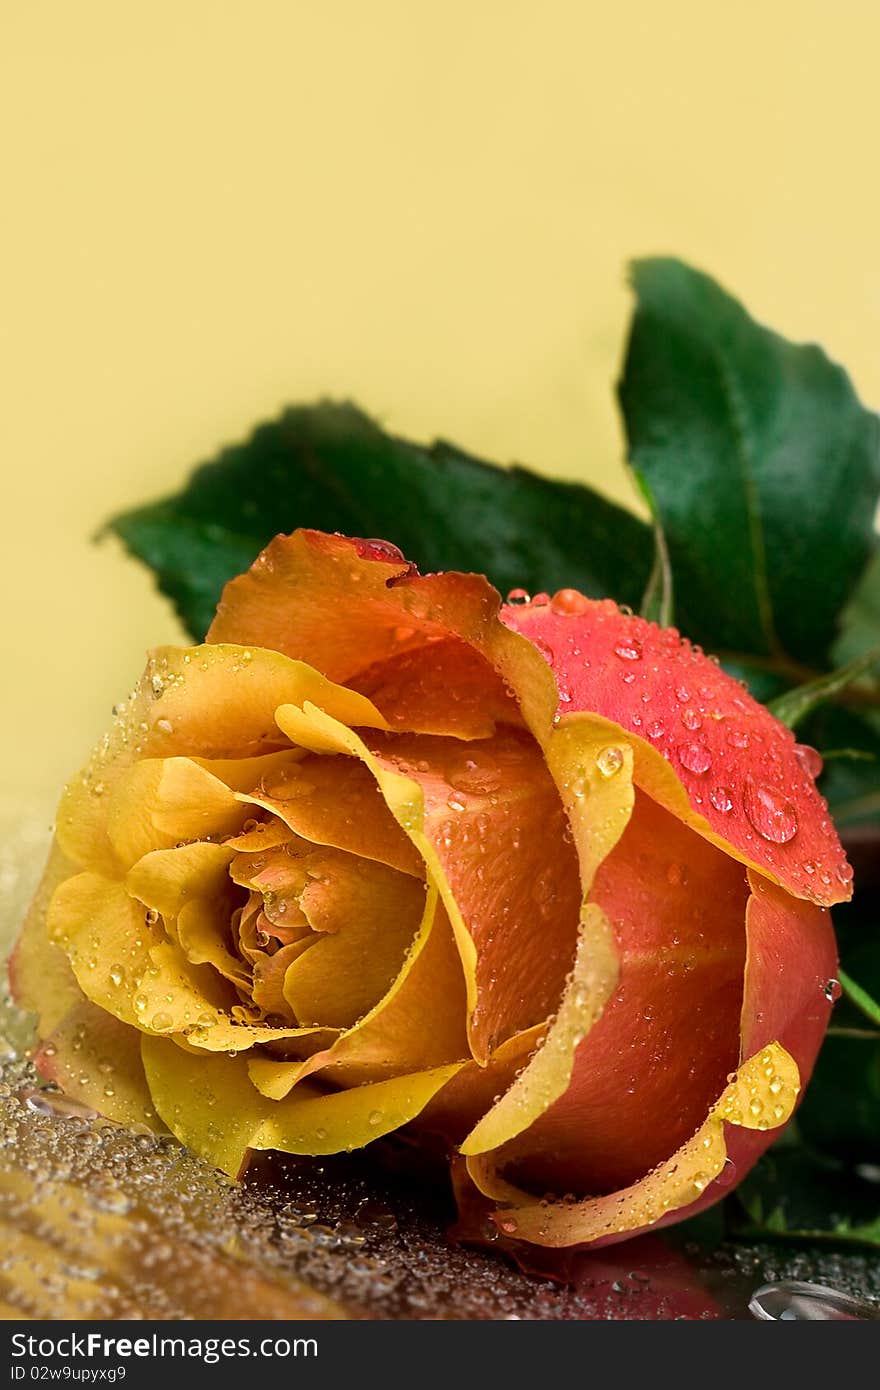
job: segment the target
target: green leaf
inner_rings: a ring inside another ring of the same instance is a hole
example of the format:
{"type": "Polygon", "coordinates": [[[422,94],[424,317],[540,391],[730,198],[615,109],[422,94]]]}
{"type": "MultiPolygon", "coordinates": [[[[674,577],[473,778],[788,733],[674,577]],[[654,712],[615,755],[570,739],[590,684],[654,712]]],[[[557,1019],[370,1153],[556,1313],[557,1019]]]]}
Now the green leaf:
{"type": "Polygon", "coordinates": [[[108,524],[132,554],[149,566],[194,639],[205,634],[224,583],[249,565],[273,535],[302,526],[392,541],[425,572],[446,568],[484,572],[503,593],[516,586],[536,591],[575,586],[593,597],[609,596],[635,607],[643,594],[651,564],[651,529],[630,513],[582,485],[548,480],[520,467],[495,468],[442,441],[424,447],[389,435],[353,404],[327,402],[291,408],[196,471],[180,494],[113,517],[108,524]]]}
{"type": "Polygon", "coordinates": [[[842,616],[840,633],[833,649],[833,660],[835,665],[845,665],[861,656],[864,652],[880,645],[880,550],[876,550],[842,616]]]}
{"type": "Polygon", "coordinates": [[[863,1015],[880,1027],[880,1004],[860,985],[844,971],[839,970],[839,981],[847,997],[863,1015]]]}
{"type": "Polygon", "coordinates": [[[790,728],[794,728],[811,711],[846,689],[880,662],[880,646],[876,646],[844,666],[794,688],[771,702],[769,707],[774,716],[790,728]]]}
{"type": "Polygon", "coordinates": [[[864,1178],[847,1166],[801,1148],[776,1146],[743,1181],[731,1202],[734,1227],[738,1235],[764,1238],[771,1236],[880,1247],[880,1222],[877,1184],[864,1178]]]}
{"type": "Polygon", "coordinates": [[[654,536],[654,561],[640,607],[641,616],[664,627],[672,626],[674,620],[674,585],[668,549],[662,524],[646,480],[634,469],[634,478],[651,514],[654,536]]]}
{"type": "MultiPolygon", "coordinates": [[[[865,1036],[864,1010],[845,993],[835,1007],[832,1021],[835,1032],[826,1037],[797,1118],[799,1132],[812,1147],[837,1160],[857,1164],[880,1164],[880,1035],[874,1040],[865,1036]]],[[[865,939],[864,927],[855,927],[841,934],[841,949],[845,968],[841,979],[858,980],[865,996],[872,1001],[880,991],[880,941],[865,939]]],[[[880,1210],[880,1189],[876,1190],[875,1202],[880,1210]]]]}
{"type": "Polygon", "coordinates": [[[778,661],[824,669],[842,607],[849,599],[875,545],[872,522],[880,484],[880,420],[861,406],[845,373],[817,347],[795,345],[757,323],[709,277],[671,258],[637,261],[632,274],[637,301],[620,390],[631,461],[651,488],[668,542],[683,631],[714,651],[764,654],[778,661]]]}

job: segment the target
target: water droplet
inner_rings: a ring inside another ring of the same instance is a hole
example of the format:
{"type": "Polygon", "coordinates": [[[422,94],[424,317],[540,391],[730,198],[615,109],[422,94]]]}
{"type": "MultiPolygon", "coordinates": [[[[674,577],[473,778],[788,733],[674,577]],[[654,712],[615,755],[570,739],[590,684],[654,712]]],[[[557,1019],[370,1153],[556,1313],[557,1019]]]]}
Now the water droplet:
{"type": "Polygon", "coordinates": [[[731,792],[729,788],[725,786],[717,786],[710,791],[709,799],[714,808],[722,814],[728,814],[733,808],[733,800],[731,792]]]}
{"type": "Polygon", "coordinates": [[[599,771],[603,777],[609,778],[615,775],[623,765],[624,759],[623,751],[618,746],[609,746],[602,750],[597,757],[596,762],[599,771]]]}
{"type": "Polygon", "coordinates": [[[620,659],[633,661],[641,659],[642,655],[642,647],[640,642],[634,638],[628,638],[619,642],[614,648],[614,652],[620,659]]]}
{"type": "Polygon", "coordinates": [[[161,1010],[152,1016],[151,1027],[158,1032],[169,1031],[173,1026],[174,1020],[170,1014],[161,1010]]]}
{"type": "Polygon", "coordinates": [[[842,885],[846,886],[852,882],[854,874],[851,866],[847,861],[842,861],[837,867],[836,872],[838,879],[842,885]]]}
{"type": "Polygon", "coordinates": [[[681,703],[687,703],[691,698],[691,694],[687,687],[683,686],[679,686],[676,690],[675,693],[677,700],[681,703]]]}
{"type": "Polygon", "coordinates": [[[651,739],[658,739],[662,737],[665,731],[665,727],[662,720],[657,719],[650,722],[646,727],[646,732],[651,739]]]}
{"type": "Polygon", "coordinates": [[[383,1112],[380,1110],[373,1110],[368,1117],[368,1122],[370,1126],[377,1126],[383,1121],[383,1112]]]}
{"type": "Polygon", "coordinates": [[[125,971],[123,965],[115,964],[110,968],[109,975],[109,979],[114,986],[120,986],[123,982],[125,978],[125,971]]]}
{"type": "Polygon", "coordinates": [[[833,1003],[840,999],[843,991],[840,983],[835,977],[827,981],[824,987],[824,993],[826,1000],[833,1003]]]}
{"type": "Polygon", "coordinates": [[[750,736],[745,730],[735,729],[731,729],[728,733],[727,738],[728,744],[732,747],[739,749],[747,749],[750,745],[750,736]]]}
{"type": "Polygon", "coordinates": [[[767,1284],[757,1289],[749,1302],[749,1310],[757,1320],[875,1320],[880,1318],[880,1305],[820,1284],[801,1281],[787,1280],[767,1284]]]}
{"type": "Polygon", "coordinates": [[[523,606],[530,603],[530,594],[525,590],[521,588],[515,588],[508,591],[506,602],[512,606],[523,606]]]}
{"type": "Polygon", "coordinates": [[[85,1120],[97,1118],[97,1111],[62,1094],[34,1089],[25,1092],[22,1097],[30,1110],[47,1116],[64,1120],[78,1119],[85,1120]]]}
{"type": "Polygon", "coordinates": [[[575,616],[585,612],[589,604],[589,600],[581,593],[573,589],[561,589],[554,594],[551,600],[551,610],[556,614],[568,616],[575,616]]]}
{"type": "Polygon", "coordinates": [[[166,734],[171,734],[173,731],[173,724],[167,719],[163,718],[158,720],[156,723],[156,728],[160,731],[166,734]]]}
{"type": "Polygon", "coordinates": [[[533,606],[541,607],[546,606],[550,603],[550,595],[543,591],[541,591],[533,596],[531,601],[533,606]]]}
{"type": "Polygon", "coordinates": [[[679,760],[686,769],[695,774],[702,774],[708,771],[712,762],[711,754],[706,745],[700,742],[693,742],[681,746],[678,750],[679,760]]]}
{"type": "Polygon", "coordinates": [[[155,925],[159,920],[160,915],[157,909],[150,908],[145,911],[145,921],[147,925],[155,925]]]}
{"type": "Polygon", "coordinates": [[[824,765],[822,757],[816,749],[807,744],[795,744],[795,754],[803,770],[814,780],[821,774],[824,765]]]}
{"type": "Polygon", "coordinates": [[[784,844],[794,839],[798,831],[797,813],[793,805],[781,791],[746,777],[743,788],[743,803],[748,820],[761,837],[771,843],[784,844]]]}
{"type": "Polygon", "coordinates": [[[695,732],[701,728],[703,722],[701,717],[697,710],[691,707],[685,707],[680,714],[680,720],[683,726],[690,731],[695,732]]]}
{"type": "Polygon", "coordinates": [[[148,1006],[148,1001],[145,995],[139,994],[133,999],[133,1006],[136,1012],[143,1013],[148,1006]]]}
{"type": "Polygon", "coordinates": [[[517,1231],[518,1227],[516,1220],[512,1217],[506,1217],[499,1221],[500,1228],[505,1234],[512,1235],[517,1231]]]}

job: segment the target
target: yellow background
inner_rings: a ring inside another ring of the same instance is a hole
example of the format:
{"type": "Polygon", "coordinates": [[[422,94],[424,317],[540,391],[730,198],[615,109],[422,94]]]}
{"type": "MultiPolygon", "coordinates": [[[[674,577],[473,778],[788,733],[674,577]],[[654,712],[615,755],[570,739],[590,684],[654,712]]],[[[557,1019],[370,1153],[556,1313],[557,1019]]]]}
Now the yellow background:
{"type": "Polygon", "coordinates": [[[6,807],[50,803],[137,674],[147,645],[177,637],[176,624],[144,572],[111,543],[93,547],[88,536],[109,512],[180,485],[189,466],[291,400],[349,394],[397,430],[424,439],[439,432],[480,453],[594,481],[616,497],[628,496],[612,392],[628,309],[622,267],[632,254],[672,251],[712,271],[764,318],[793,337],[817,337],[849,367],[868,402],[880,403],[880,269],[876,132],[880,7],[871,0],[752,0],[734,5],[697,0],[510,3],[503,0],[151,0],[3,0],[0,10],[0,115],[3,211],[0,223],[0,380],[2,384],[3,799],[6,807]]]}

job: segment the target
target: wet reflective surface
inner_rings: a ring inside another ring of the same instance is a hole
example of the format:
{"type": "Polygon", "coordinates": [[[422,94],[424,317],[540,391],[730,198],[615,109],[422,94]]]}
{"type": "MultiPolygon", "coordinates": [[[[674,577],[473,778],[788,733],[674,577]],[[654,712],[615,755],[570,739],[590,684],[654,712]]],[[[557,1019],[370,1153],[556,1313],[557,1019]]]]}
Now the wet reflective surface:
{"type": "MultiPolygon", "coordinates": [[[[403,1145],[381,1141],[359,1155],[310,1160],[265,1154],[238,1188],[171,1141],[113,1126],[40,1083],[27,1059],[28,1025],[6,1001],[0,1025],[0,1311],[5,1318],[289,1318],[670,1319],[862,1317],[880,1303],[880,1257],[867,1250],[730,1243],[690,1230],[646,1237],[593,1254],[535,1253],[529,1274],[515,1266],[498,1239],[481,1250],[461,1247],[448,1237],[455,1213],[447,1185],[403,1145]],[[831,1314],[829,1296],[791,1292],[808,1280],[860,1300],[858,1306],[840,1298],[831,1314]]],[[[23,827],[0,848],[0,907],[6,945],[39,869],[46,840],[45,823],[23,827]]]]}

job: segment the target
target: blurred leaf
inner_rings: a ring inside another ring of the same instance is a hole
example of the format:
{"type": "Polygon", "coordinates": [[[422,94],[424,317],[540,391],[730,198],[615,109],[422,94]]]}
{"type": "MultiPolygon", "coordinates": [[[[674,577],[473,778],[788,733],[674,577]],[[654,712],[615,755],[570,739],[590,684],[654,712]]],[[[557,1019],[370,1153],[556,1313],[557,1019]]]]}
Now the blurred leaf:
{"type": "Polygon", "coordinates": [[[664,627],[672,626],[674,619],[674,589],[669,554],[664,532],[650,489],[642,475],[634,469],[634,478],[651,514],[654,536],[654,561],[640,607],[641,616],[664,627]]]}
{"type": "Polygon", "coordinates": [[[832,704],[816,708],[808,714],[798,729],[798,738],[824,753],[825,748],[835,752],[846,749],[856,752],[856,758],[832,757],[826,764],[820,783],[821,792],[827,799],[836,824],[841,831],[851,826],[871,821],[880,815],[880,735],[869,715],[832,704]]]}
{"type": "MultiPolygon", "coordinates": [[[[872,1041],[862,1036],[832,1035],[826,1038],[797,1117],[799,1131],[808,1143],[826,1155],[855,1164],[880,1164],[880,1039],[872,1041]]],[[[863,930],[846,933],[840,942],[846,976],[858,981],[867,996],[875,998],[880,992],[880,939],[864,939],[863,930]]],[[[857,1029],[864,1035],[864,1018],[860,1008],[844,996],[836,1005],[832,1021],[835,1029],[857,1029]]],[[[880,1190],[878,1186],[875,1199],[880,1210],[880,1190]]]]}
{"type": "Polygon", "coordinates": [[[847,997],[853,1005],[873,1023],[880,1025],[880,1006],[866,989],[851,977],[842,969],[839,973],[839,980],[847,997]]]}
{"type": "Polygon", "coordinates": [[[851,595],[874,548],[873,517],[880,484],[880,420],[861,406],[845,373],[816,346],[796,346],[758,323],[712,279],[672,258],[639,261],[632,267],[636,306],[620,390],[632,464],[649,482],[664,528],[674,571],[682,629],[712,650],[760,654],[785,662],[824,669],[841,610],[851,595]]]}
{"type": "Polygon", "coordinates": [[[858,658],[867,650],[880,644],[880,550],[876,550],[842,616],[840,633],[833,649],[833,660],[836,665],[843,665],[858,658]]]}
{"type": "Polygon", "coordinates": [[[846,1166],[799,1148],[777,1146],[761,1160],[739,1187],[730,1205],[734,1214],[734,1226],[738,1234],[756,1237],[781,1236],[880,1246],[880,1187],[846,1166]]]}
{"type": "Polygon", "coordinates": [[[880,644],[863,653],[844,666],[794,688],[771,702],[769,707],[776,718],[791,728],[795,728],[809,712],[846,689],[880,662],[880,644]]]}
{"type": "Polygon", "coordinates": [[[326,402],[287,409],[278,420],[260,426],[244,443],[225,449],[214,461],[198,468],[180,494],[113,517],[106,528],[120,536],[129,551],[154,571],[162,592],[172,599],[185,626],[197,640],[205,634],[224,583],[247,567],[274,534],[302,526],[392,541],[424,572],[447,568],[485,572],[503,594],[515,586],[537,591],[576,586],[590,595],[637,605],[645,588],[651,564],[651,531],[642,521],[584,486],[546,479],[519,467],[495,468],[441,441],[426,447],[390,436],[353,404],[326,402]]]}

